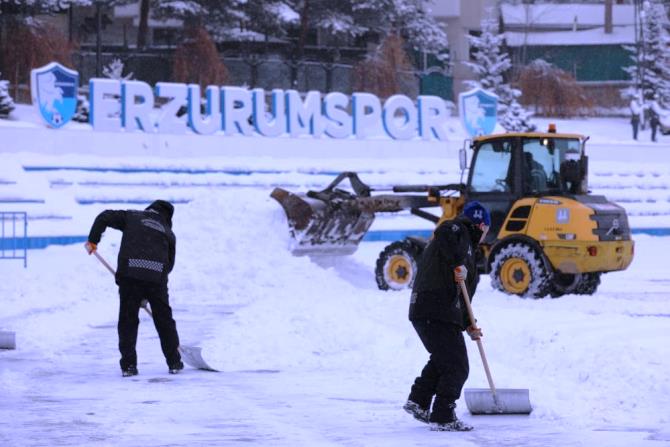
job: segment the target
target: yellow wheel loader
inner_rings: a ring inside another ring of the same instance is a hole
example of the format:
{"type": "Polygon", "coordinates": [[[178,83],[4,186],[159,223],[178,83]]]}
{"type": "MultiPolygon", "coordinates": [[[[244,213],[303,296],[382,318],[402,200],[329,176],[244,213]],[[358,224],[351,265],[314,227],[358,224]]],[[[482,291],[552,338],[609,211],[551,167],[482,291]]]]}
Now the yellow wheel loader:
{"type": "MultiPolygon", "coordinates": [[[[492,286],[506,293],[537,298],[567,294],[593,294],[600,283],[600,274],[626,269],[633,259],[634,247],[625,209],[601,196],[591,195],[588,190],[588,158],[585,153],[587,136],[558,133],[550,126],[549,132],[511,133],[484,136],[467,141],[459,154],[462,175],[460,184],[394,186],[386,190],[371,189],[353,172],[341,173],[325,190],[296,194],[277,187],[271,194],[281,205],[286,213],[293,242],[293,254],[352,254],[373,222],[376,213],[408,210],[414,215],[438,223],[457,217],[466,201],[477,200],[491,211],[491,228],[479,254],[479,267],[482,273],[490,273],[492,286]],[[430,207],[441,207],[441,216],[428,212],[430,207]],[[338,187],[345,179],[349,179],[350,189],[338,187]],[[467,147],[472,150],[471,163],[467,165],[467,147]]],[[[427,241],[417,237],[409,237],[386,246],[377,260],[376,280],[380,290],[411,288],[416,272],[417,262],[427,241]]]]}

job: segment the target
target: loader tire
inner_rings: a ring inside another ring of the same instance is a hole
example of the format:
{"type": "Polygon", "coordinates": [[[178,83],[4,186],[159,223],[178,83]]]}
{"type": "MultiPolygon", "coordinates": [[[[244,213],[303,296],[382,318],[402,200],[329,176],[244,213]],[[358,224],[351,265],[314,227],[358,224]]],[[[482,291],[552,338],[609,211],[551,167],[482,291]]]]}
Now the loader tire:
{"type": "Polygon", "coordinates": [[[558,272],[554,272],[550,294],[553,299],[568,294],[578,294],[578,289],[583,279],[583,274],[578,273],[576,274],[570,274],[558,272]]]}
{"type": "Polygon", "coordinates": [[[582,279],[578,285],[575,293],[582,295],[593,295],[596,291],[601,281],[600,277],[602,273],[595,272],[597,273],[586,273],[582,275],[582,279]]]}
{"type": "Polygon", "coordinates": [[[522,297],[542,298],[550,292],[552,284],[552,273],[548,268],[541,254],[527,244],[520,242],[506,245],[495,255],[491,265],[491,283],[493,287],[508,294],[513,294],[522,297]]]}
{"type": "Polygon", "coordinates": [[[600,283],[600,273],[591,273],[571,274],[555,273],[550,293],[553,298],[556,298],[567,294],[590,295],[595,293],[600,283]]]}
{"type": "Polygon", "coordinates": [[[417,266],[418,260],[422,252],[422,248],[410,240],[406,239],[405,240],[393,242],[384,249],[380,254],[376,263],[375,275],[377,284],[380,290],[402,290],[411,288],[416,276],[417,266]]]}

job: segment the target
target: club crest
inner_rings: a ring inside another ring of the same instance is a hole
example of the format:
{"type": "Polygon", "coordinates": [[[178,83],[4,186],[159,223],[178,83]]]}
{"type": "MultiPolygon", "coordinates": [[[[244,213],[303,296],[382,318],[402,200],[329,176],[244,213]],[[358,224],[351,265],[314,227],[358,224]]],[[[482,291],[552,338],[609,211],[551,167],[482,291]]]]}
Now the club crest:
{"type": "Polygon", "coordinates": [[[42,67],[31,70],[31,89],[33,105],[37,107],[42,117],[50,127],[59,128],[70,122],[76,111],[77,101],[77,91],[79,83],[79,77],[78,72],[67,68],[55,61],[42,67]]]}
{"type": "Polygon", "coordinates": [[[461,121],[463,126],[471,137],[490,134],[492,133],[497,122],[497,113],[498,99],[496,95],[480,88],[478,88],[459,94],[459,106],[461,121]]]}

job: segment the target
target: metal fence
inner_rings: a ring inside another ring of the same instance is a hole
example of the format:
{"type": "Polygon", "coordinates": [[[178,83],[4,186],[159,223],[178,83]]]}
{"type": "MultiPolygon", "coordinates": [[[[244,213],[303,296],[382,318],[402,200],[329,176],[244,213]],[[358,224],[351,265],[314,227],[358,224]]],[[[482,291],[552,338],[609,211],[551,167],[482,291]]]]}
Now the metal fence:
{"type": "Polygon", "coordinates": [[[23,259],[24,263],[24,267],[27,267],[27,250],[28,246],[27,227],[27,212],[11,212],[0,211],[0,260],[7,259],[23,259]]]}

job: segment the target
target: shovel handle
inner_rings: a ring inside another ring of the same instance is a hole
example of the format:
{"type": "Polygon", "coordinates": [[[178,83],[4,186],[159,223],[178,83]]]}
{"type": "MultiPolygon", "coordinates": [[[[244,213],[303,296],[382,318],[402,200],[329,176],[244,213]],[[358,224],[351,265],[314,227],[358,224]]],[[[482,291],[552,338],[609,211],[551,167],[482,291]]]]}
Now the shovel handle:
{"type": "MultiPolygon", "coordinates": [[[[111,274],[115,276],[116,274],[115,270],[111,266],[101,255],[99,255],[97,251],[93,251],[93,253],[98,260],[104,265],[111,274]]],[[[152,313],[148,306],[148,303],[146,299],[143,299],[140,305],[149,315],[153,317],[152,313]]]]}
{"type": "MultiPolygon", "coordinates": [[[[489,386],[493,395],[494,400],[497,405],[497,398],[496,389],[492,377],[488,363],[486,357],[481,339],[477,339],[476,341],[485,371],[487,378],[489,386]]],[[[461,290],[471,323],[474,326],[476,326],[476,320],[472,308],[468,292],[464,281],[460,280],[462,281],[458,281],[461,290]]]]}
{"type": "Polygon", "coordinates": [[[112,275],[115,275],[116,273],[115,271],[97,251],[93,251],[94,256],[109,270],[112,275]]]}

